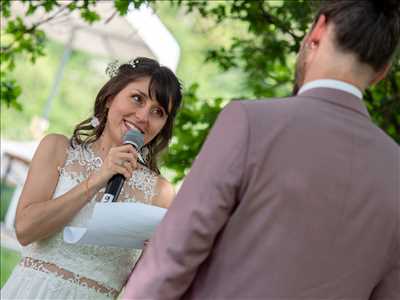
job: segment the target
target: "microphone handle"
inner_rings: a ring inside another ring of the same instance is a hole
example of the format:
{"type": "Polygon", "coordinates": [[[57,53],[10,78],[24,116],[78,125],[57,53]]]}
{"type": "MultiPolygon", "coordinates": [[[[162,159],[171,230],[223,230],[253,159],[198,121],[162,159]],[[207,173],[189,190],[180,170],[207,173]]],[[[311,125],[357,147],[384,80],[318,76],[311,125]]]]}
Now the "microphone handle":
{"type": "MultiPolygon", "coordinates": [[[[121,174],[114,174],[110,179],[107,184],[105,192],[105,193],[100,201],[106,203],[111,202],[116,202],[120,193],[122,188],[125,181],[125,177],[121,174]]],[[[138,152],[138,158],[137,162],[142,165],[146,166],[143,159],[140,154],[140,152],[138,152]]],[[[126,144],[130,144],[136,150],[137,150],[137,146],[136,144],[128,143],[124,143],[126,144]]]]}
{"type": "Polygon", "coordinates": [[[125,177],[121,174],[116,174],[112,176],[108,182],[106,187],[106,191],[102,198],[101,202],[116,202],[123,186],[125,179],[125,177]]]}

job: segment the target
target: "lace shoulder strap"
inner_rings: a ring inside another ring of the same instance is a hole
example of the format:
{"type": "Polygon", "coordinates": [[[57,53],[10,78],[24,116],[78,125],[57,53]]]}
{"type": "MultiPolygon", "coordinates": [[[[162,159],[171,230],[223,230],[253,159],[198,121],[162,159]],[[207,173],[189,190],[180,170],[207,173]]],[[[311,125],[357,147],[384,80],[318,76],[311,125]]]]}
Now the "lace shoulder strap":
{"type": "Polygon", "coordinates": [[[143,166],[141,166],[134,171],[131,178],[125,183],[125,188],[129,187],[133,191],[135,195],[134,196],[140,200],[145,203],[152,203],[152,198],[157,194],[155,189],[157,181],[158,175],[157,175],[149,169],[143,166]]]}
{"type": "Polygon", "coordinates": [[[80,182],[84,180],[94,171],[100,168],[102,164],[101,158],[95,155],[90,147],[91,146],[74,143],[67,148],[67,152],[66,159],[63,166],[59,170],[60,175],[64,175],[75,179],[80,182]]]}

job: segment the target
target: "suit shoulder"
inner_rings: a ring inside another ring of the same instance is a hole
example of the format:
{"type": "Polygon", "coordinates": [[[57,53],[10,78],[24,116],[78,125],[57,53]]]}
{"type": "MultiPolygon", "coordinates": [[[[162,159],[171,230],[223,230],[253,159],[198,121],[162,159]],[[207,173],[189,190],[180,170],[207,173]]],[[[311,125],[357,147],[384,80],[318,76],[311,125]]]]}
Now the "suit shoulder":
{"type": "Polygon", "coordinates": [[[244,123],[248,124],[247,119],[248,119],[246,109],[243,105],[244,101],[233,100],[226,105],[218,115],[218,123],[221,123],[225,125],[229,125],[227,129],[229,129],[229,127],[236,127],[240,125],[241,127],[244,123]],[[236,122],[231,122],[234,121],[236,122]]]}
{"type": "Polygon", "coordinates": [[[295,113],[300,103],[293,98],[295,97],[290,97],[286,98],[271,98],[252,100],[248,100],[234,101],[239,102],[242,108],[246,113],[248,117],[250,123],[256,120],[260,119],[264,120],[266,118],[276,119],[277,117],[281,120],[286,119],[295,113]]]}
{"type": "Polygon", "coordinates": [[[233,101],[235,102],[239,102],[243,107],[245,109],[249,111],[258,111],[262,110],[263,111],[267,110],[284,109],[285,107],[290,108],[291,108],[297,105],[299,101],[294,101],[294,97],[288,97],[284,98],[267,98],[261,99],[247,100],[233,101]]]}
{"type": "Polygon", "coordinates": [[[371,123],[374,128],[375,128],[376,134],[379,138],[380,142],[381,145],[388,149],[392,149],[394,155],[399,156],[400,154],[400,148],[399,146],[394,139],[387,134],[382,128],[378,127],[375,123],[371,123]]]}

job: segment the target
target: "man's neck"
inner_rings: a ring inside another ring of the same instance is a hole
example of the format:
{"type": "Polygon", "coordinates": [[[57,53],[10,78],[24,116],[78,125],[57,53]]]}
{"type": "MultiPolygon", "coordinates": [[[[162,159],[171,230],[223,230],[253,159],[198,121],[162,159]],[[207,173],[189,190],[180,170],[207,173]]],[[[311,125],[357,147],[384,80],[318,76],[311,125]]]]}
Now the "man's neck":
{"type": "Polygon", "coordinates": [[[363,93],[367,87],[367,85],[362,83],[361,80],[356,80],[353,78],[349,78],[349,76],[345,76],[336,74],[333,74],[328,72],[324,75],[322,71],[321,73],[313,75],[307,76],[305,80],[303,85],[307,83],[312,81],[324,79],[328,79],[340,81],[350,84],[354,86],[360,90],[363,93]]]}
{"type": "Polygon", "coordinates": [[[316,88],[330,88],[344,91],[348,93],[352,94],[358,98],[362,99],[362,91],[360,90],[355,86],[349,83],[343,81],[331,79],[317,79],[319,80],[310,81],[305,84],[299,89],[298,94],[304,93],[305,91],[316,88]]]}

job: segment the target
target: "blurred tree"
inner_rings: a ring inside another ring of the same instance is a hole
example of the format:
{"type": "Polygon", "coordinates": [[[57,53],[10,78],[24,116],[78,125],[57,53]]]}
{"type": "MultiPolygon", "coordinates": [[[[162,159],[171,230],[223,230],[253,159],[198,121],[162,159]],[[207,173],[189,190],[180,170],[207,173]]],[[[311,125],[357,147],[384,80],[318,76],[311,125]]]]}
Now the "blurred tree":
{"type": "MultiPolygon", "coordinates": [[[[240,68],[244,73],[246,86],[252,93],[252,97],[260,98],[286,96],[290,94],[293,76],[295,58],[301,42],[312,20],[318,1],[303,0],[293,1],[254,1],[246,0],[224,1],[188,0],[169,0],[170,5],[181,7],[188,13],[194,12],[212,21],[212,26],[223,26],[229,21],[242,23],[247,29],[247,35],[234,37],[229,46],[208,50],[204,60],[217,64],[224,71],[234,68],[240,68]]],[[[218,113],[226,102],[221,99],[199,99],[196,93],[198,85],[194,84],[185,91],[184,106],[177,118],[174,137],[169,151],[170,155],[165,157],[166,166],[176,171],[175,181],[181,180],[190,167],[218,113]]],[[[1,42],[1,100],[18,108],[17,98],[20,93],[20,88],[14,79],[5,77],[7,71],[11,71],[16,62],[16,56],[20,54],[29,55],[33,63],[38,56],[43,55],[45,36],[43,32],[39,30],[40,24],[26,26],[21,18],[12,19],[10,11],[11,0],[2,0],[0,6],[1,15],[6,21],[6,28],[1,31],[7,35],[1,42]]],[[[396,59],[392,71],[385,81],[366,91],[364,99],[374,122],[391,136],[395,140],[400,144],[400,61],[396,59]]],[[[50,0],[22,0],[27,6],[26,15],[32,14],[38,7],[43,7],[49,14],[49,19],[57,17],[61,12],[79,10],[83,19],[89,22],[98,21],[98,15],[90,9],[95,6],[97,0],[88,0],[69,2],[50,0]]],[[[157,4],[162,0],[115,0],[114,5],[120,15],[126,15],[130,3],[137,7],[144,3],[149,3],[157,9],[157,4]]]]}
{"type": "Polygon", "coordinates": [[[20,0],[26,7],[26,17],[34,14],[37,9],[42,8],[48,13],[47,17],[41,20],[36,23],[27,25],[21,17],[12,16],[11,11],[11,5],[13,1],[9,0],[0,0],[1,23],[5,25],[1,30],[0,49],[0,101],[19,110],[23,109],[21,105],[17,100],[21,93],[21,89],[17,82],[7,74],[14,69],[19,55],[26,55],[34,64],[38,57],[45,55],[44,51],[45,47],[46,35],[40,28],[41,25],[53,19],[58,18],[70,13],[75,10],[79,10],[82,18],[87,22],[92,23],[100,19],[100,16],[90,9],[95,5],[96,0],[87,0],[75,2],[70,2],[51,0],[20,0]]]}

